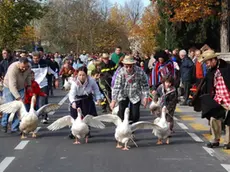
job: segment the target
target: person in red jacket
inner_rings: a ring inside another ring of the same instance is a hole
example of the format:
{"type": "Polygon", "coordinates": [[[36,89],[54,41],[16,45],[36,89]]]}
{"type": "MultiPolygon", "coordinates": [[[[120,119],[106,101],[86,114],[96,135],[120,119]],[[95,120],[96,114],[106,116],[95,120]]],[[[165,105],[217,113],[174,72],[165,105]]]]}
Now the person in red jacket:
{"type": "MultiPolygon", "coordinates": [[[[37,98],[37,96],[41,96],[46,97],[47,95],[43,92],[41,90],[38,83],[35,80],[34,72],[32,70],[31,73],[31,80],[32,78],[31,85],[31,89],[28,89],[26,88],[24,103],[27,111],[31,110],[30,109],[31,99],[34,94],[37,98]]],[[[35,103],[35,110],[37,110],[37,103],[35,103]]]]}

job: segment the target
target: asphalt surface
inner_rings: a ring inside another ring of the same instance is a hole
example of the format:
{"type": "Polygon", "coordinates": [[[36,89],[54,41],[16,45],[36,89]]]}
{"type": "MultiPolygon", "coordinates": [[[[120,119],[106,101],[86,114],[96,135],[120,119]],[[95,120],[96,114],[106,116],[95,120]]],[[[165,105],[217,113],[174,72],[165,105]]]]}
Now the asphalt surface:
{"type": "MultiPolygon", "coordinates": [[[[41,129],[38,132],[38,139],[29,138],[22,141],[18,134],[0,133],[0,172],[13,172],[17,171],[24,172],[62,172],[66,171],[85,172],[147,172],[151,171],[166,172],[201,172],[205,171],[212,172],[227,172],[230,162],[217,157],[213,154],[203,148],[205,144],[204,139],[190,127],[186,128],[186,124],[179,120],[175,125],[175,132],[170,139],[170,145],[156,145],[157,138],[153,136],[149,130],[140,130],[135,133],[136,141],[139,147],[137,148],[132,144],[130,144],[131,148],[129,151],[123,151],[115,148],[116,144],[114,137],[114,126],[110,125],[104,130],[92,129],[92,138],[89,139],[89,143],[85,144],[83,140],[81,145],[73,145],[74,140],[68,139],[69,129],[67,128],[53,132],[46,130],[47,125],[40,124],[41,129]]],[[[50,117],[50,123],[58,118],[69,114],[68,107],[68,98],[56,113],[50,117]]],[[[55,95],[48,100],[53,103],[59,103],[67,93],[59,90],[55,90],[55,95]]],[[[153,121],[153,118],[147,109],[141,109],[141,120],[153,121]]]]}

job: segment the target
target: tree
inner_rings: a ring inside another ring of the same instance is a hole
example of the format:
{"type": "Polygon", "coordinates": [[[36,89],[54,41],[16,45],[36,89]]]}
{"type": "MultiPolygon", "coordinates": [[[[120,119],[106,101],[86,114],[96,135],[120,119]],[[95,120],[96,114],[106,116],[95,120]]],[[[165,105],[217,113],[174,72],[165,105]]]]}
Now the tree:
{"type": "Polygon", "coordinates": [[[102,2],[98,0],[77,0],[79,1],[67,0],[64,1],[60,0],[56,0],[49,4],[49,11],[39,23],[37,29],[37,37],[41,39],[42,42],[46,42],[48,43],[46,47],[50,51],[54,51],[67,52],[73,50],[78,53],[85,49],[88,52],[96,52],[114,49],[114,46],[120,45],[129,46],[128,42],[125,21],[125,17],[121,12],[118,6],[113,6],[109,11],[108,9],[109,3],[105,0],[102,2]]]}
{"type": "Polygon", "coordinates": [[[0,47],[5,47],[11,49],[15,48],[17,45],[17,41],[20,35],[24,30],[27,25],[30,25],[30,23],[33,19],[37,19],[41,18],[44,14],[45,10],[45,8],[43,7],[38,3],[32,0],[22,1],[2,0],[0,4],[0,21],[1,25],[0,26],[0,47]]]}
{"type": "MultiPolygon", "coordinates": [[[[163,3],[164,4],[164,8],[163,9],[161,5],[161,10],[166,14],[169,16],[169,20],[174,23],[188,23],[185,25],[193,25],[197,23],[203,23],[214,19],[220,21],[220,42],[221,52],[228,52],[229,50],[229,36],[228,29],[229,23],[228,6],[229,8],[228,0],[201,0],[203,1],[197,0],[169,0],[171,1],[165,0],[156,0],[155,2],[162,4],[163,3]]],[[[215,21],[215,23],[219,23],[217,22],[215,21]]]]}
{"type": "Polygon", "coordinates": [[[159,32],[158,28],[159,16],[156,9],[150,8],[152,7],[147,7],[145,10],[141,19],[140,25],[138,27],[134,27],[134,28],[132,31],[132,36],[136,36],[135,39],[139,39],[140,44],[140,48],[142,52],[148,54],[152,54],[155,48],[156,49],[157,47],[156,36],[159,32]]]}

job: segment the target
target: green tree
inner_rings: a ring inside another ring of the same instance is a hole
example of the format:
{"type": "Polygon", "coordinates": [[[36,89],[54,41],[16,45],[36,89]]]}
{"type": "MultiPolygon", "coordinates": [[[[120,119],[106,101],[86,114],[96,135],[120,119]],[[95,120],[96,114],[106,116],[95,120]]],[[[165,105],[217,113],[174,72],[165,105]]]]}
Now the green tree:
{"type": "Polygon", "coordinates": [[[46,10],[45,11],[46,8],[41,6],[40,4],[32,0],[23,1],[3,0],[2,0],[0,4],[0,47],[5,48],[14,49],[17,45],[17,41],[22,33],[23,32],[25,31],[25,27],[28,26],[33,19],[37,19],[41,18],[44,14],[46,10]]]}

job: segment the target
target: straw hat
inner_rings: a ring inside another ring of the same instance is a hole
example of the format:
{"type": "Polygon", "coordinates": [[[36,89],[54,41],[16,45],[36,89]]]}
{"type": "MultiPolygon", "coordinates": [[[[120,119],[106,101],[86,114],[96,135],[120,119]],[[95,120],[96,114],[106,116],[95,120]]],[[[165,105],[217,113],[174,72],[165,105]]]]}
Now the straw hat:
{"type": "Polygon", "coordinates": [[[199,62],[202,63],[206,61],[214,58],[218,56],[219,55],[212,50],[207,50],[203,52],[203,53],[198,59],[199,62]]]}
{"type": "Polygon", "coordinates": [[[102,56],[102,58],[109,58],[109,57],[108,53],[103,53],[102,56]]]}
{"type": "Polygon", "coordinates": [[[135,64],[136,63],[136,59],[135,61],[134,58],[131,56],[125,56],[122,62],[124,64],[135,64]]]}

